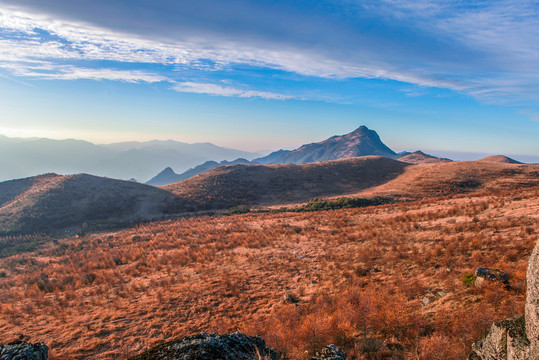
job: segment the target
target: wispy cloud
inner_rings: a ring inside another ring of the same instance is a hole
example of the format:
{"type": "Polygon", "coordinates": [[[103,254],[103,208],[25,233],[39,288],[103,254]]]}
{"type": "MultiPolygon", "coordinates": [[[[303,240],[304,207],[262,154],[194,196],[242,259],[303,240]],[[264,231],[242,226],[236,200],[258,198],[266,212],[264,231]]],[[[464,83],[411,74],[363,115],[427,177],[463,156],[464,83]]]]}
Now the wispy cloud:
{"type": "Polygon", "coordinates": [[[256,91],[248,90],[244,90],[229,86],[225,86],[209,83],[183,82],[174,84],[173,88],[175,91],[193,93],[232,97],[253,98],[258,98],[280,100],[291,99],[291,96],[269,92],[256,91]]]}
{"type": "MultiPolygon", "coordinates": [[[[332,9],[338,16],[323,10],[306,12],[285,2],[270,7],[254,2],[231,1],[225,6],[219,1],[203,0],[199,3],[160,2],[157,7],[160,16],[140,15],[138,7],[96,0],[91,8],[85,9],[73,1],[60,0],[53,4],[33,0],[21,0],[15,4],[1,0],[5,5],[0,10],[0,66],[15,75],[54,79],[113,79],[134,82],[179,81],[173,77],[175,68],[233,71],[239,66],[280,70],[310,77],[334,79],[364,78],[389,79],[426,87],[438,87],[466,93],[484,100],[526,98],[538,99],[539,94],[539,75],[536,65],[539,60],[539,34],[537,5],[534,0],[449,1],[370,0],[359,2],[347,0],[332,0],[332,9]],[[130,70],[116,69],[108,65],[99,70],[80,62],[130,64],[130,70]],[[143,69],[143,64],[159,64],[170,68],[166,76],[143,69]],[[279,16],[287,21],[273,21],[279,16]],[[377,27],[368,27],[375,20],[377,27]]],[[[182,75],[182,80],[172,87],[178,91],[201,92],[216,95],[286,99],[283,95],[238,89],[209,83],[190,82],[182,75]]]]}

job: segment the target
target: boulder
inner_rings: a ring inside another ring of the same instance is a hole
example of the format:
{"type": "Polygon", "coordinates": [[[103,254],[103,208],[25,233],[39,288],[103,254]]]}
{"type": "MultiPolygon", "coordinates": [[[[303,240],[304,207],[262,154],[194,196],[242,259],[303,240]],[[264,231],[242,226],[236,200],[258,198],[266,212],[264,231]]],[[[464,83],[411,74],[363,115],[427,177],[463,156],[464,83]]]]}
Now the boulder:
{"type": "MultiPolygon", "coordinates": [[[[527,272],[527,293],[525,309],[525,314],[501,321],[493,324],[490,331],[485,338],[477,342],[472,345],[472,351],[468,358],[470,360],[539,360],[539,241],[538,241],[530,257],[527,272]]],[[[480,268],[475,272],[477,276],[483,275],[483,278],[489,278],[490,280],[505,281],[504,272],[499,272],[491,273],[492,269],[480,268]],[[486,269],[486,271],[479,269],[486,269]]]]}
{"type": "Polygon", "coordinates": [[[308,359],[309,360],[346,360],[346,356],[342,351],[340,348],[333,344],[327,346],[319,353],[317,353],[315,357],[308,359]]]}
{"type": "Polygon", "coordinates": [[[469,357],[469,360],[520,360],[529,359],[529,347],[530,343],[527,338],[525,332],[525,325],[524,316],[521,315],[508,319],[493,324],[489,332],[485,338],[477,342],[472,345],[472,352],[469,357]]]}
{"type": "Polygon", "coordinates": [[[531,343],[531,351],[539,360],[539,241],[538,241],[530,257],[527,272],[527,293],[525,309],[526,327],[526,334],[531,343]]]}
{"type": "Polygon", "coordinates": [[[258,336],[254,337],[245,335],[239,332],[224,335],[201,333],[198,335],[182,338],[162,344],[143,353],[131,358],[131,360],[235,360],[256,360],[260,359],[269,360],[277,360],[276,352],[267,347],[263,338],[258,336]]]}
{"type": "Polygon", "coordinates": [[[475,285],[480,285],[486,280],[500,282],[509,287],[509,275],[501,270],[482,267],[476,268],[475,274],[476,278],[475,285]]]}
{"type": "Polygon", "coordinates": [[[5,345],[0,344],[0,360],[44,360],[48,358],[48,348],[43,342],[39,343],[32,344],[26,342],[19,341],[5,345]]]}

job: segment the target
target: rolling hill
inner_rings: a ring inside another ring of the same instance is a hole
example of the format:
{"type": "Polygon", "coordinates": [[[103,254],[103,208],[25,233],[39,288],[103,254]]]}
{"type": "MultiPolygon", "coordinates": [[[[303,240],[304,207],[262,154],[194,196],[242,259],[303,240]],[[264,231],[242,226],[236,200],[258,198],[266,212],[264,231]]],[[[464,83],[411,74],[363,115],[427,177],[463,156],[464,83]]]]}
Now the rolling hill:
{"type": "Polygon", "coordinates": [[[520,162],[509,157],[502,155],[492,155],[494,156],[489,156],[478,160],[476,161],[491,162],[499,163],[518,164],[522,164],[522,162],[520,162]]]}
{"type": "Polygon", "coordinates": [[[441,163],[445,163],[453,161],[446,158],[439,158],[425,153],[421,151],[416,151],[411,153],[405,153],[397,156],[396,158],[401,161],[413,164],[422,164],[441,163]]]}
{"type": "Polygon", "coordinates": [[[225,209],[240,205],[266,205],[285,204],[308,201],[312,198],[352,194],[368,188],[382,184],[402,174],[409,164],[378,156],[361,157],[303,164],[238,165],[220,167],[180,182],[161,187],[178,196],[184,204],[188,202],[197,207],[205,209],[225,209]]]}
{"type": "MultiPolygon", "coordinates": [[[[415,199],[486,190],[507,190],[539,185],[539,165],[526,165],[472,161],[468,162],[451,162],[415,165],[379,156],[362,157],[303,164],[242,165],[221,167],[183,181],[161,187],[182,199],[181,203],[201,209],[225,209],[240,205],[275,205],[305,202],[313,198],[352,195],[364,197],[382,196],[398,199],[415,199]]],[[[179,206],[182,211],[187,210],[179,206]]]]}
{"type": "Polygon", "coordinates": [[[79,229],[84,222],[88,223],[104,221],[113,226],[125,225],[134,222],[151,220],[162,217],[164,204],[175,199],[174,195],[157,188],[133,182],[110,179],[83,174],[66,176],[62,176],[54,174],[47,174],[39,176],[0,183],[0,234],[15,234],[42,233],[72,227],[79,229]]]}
{"type": "Polygon", "coordinates": [[[379,156],[367,156],[302,164],[234,165],[221,166],[185,180],[160,187],[82,174],[66,176],[51,174],[0,183],[0,235],[52,232],[67,228],[79,230],[84,222],[95,224],[103,223],[117,227],[136,222],[179,216],[202,211],[226,210],[239,206],[251,207],[282,206],[307,202],[315,198],[341,197],[345,196],[366,198],[381,197],[397,200],[412,200],[463,193],[469,193],[485,191],[511,190],[539,185],[539,165],[516,164],[483,161],[451,162],[416,165],[379,156]]]}
{"type": "Polygon", "coordinates": [[[416,165],[407,167],[401,175],[379,186],[362,191],[358,196],[388,196],[407,199],[415,199],[448,195],[460,193],[468,193],[489,190],[495,191],[502,190],[514,190],[519,188],[535,186],[539,185],[539,165],[519,164],[512,164],[497,162],[469,161],[416,165]]]}

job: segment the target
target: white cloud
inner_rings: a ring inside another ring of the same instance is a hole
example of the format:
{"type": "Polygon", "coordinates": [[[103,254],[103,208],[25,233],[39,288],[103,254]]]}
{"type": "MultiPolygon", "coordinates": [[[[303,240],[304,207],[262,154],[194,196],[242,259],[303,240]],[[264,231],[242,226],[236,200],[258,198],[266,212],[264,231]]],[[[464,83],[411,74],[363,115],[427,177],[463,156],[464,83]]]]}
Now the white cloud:
{"type": "MultiPolygon", "coordinates": [[[[294,33],[264,38],[235,38],[236,33],[224,34],[219,38],[205,34],[189,37],[183,33],[198,34],[199,27],[187,32],[185,27],[169,22],[161,27],[155,21],[138,27],[123,25],[113,29],[106,26],[75,20],[76,16],[46,15],[47,11],[22,9],[12,5],[0,8],[0,66],[15,75],[56,79],[105,78],[129,81],[165,81],[163,76],[140,70],[92,70],[78,62],[107,61],[134,64],[161,64],[172,67],[212,70],[231,70],[238,64],[286,71],[306,76],[326,78],[370,78],[389,79],[422,86],[444,88],[463,92],[488,101],[497,97],[508,99],[522,96],[537,99],[539,76],[536,65],[539,60],[539,31],[535,1],[530,0],[457,1],[441,0],[435,1],[419,0],[412,2],[404,0],[369,0],[358,3],[354,0],[333,0],[344,9],[356,9],[358,13],[383,18],[390,24],[396,23],[411,31],[423,34],[431,46],[430,50],[422,48],[413,38],[401,44],[391,40],[383,32],[373,39],[359,31],[344,29],[331,23],[326,32],[318,28],[307,20],[298,18],[298,26],[287,22],[283,29],[294,33]],[[305,45],[301,37],[311,30],[328,38],[312,39],[315,34],[306,37],[313,44],[305,45]],[[182,36],[156,37],[145,33],[144,29],[152,29],[153,33],[178,34],[182,36]]],[[[249,14],[249,27],[265,14],[249,14]]],[[[187,89],[189,82],[184,80],[183,87],[187,89]]],[[[191,90],[202,89],[199,83],[191,90]]]]}
{"type": "Polygon", "coordinates": [[[86,61],[104,60],[133,63],[151,63],[220,69],[239,64],[282,70],[308,76],[328,78],[351,78],[355,77],[392,79],[427,86],[449,87],[453,89],[461,89],[464,85],[445,80],[440,80],[433,77],[401,70],[384,62],[378,60],[350,61],[337,60],[319,53],[313,50],[281,49],[274,47],[260,47],[232,42],[208,43],[204,41],[180,41],[169,43],[148,40],[129,34],[123,34],[80,23],[52,20],[44,16],[4,9],[0,9],[0,29],[20,33],[17,39],[0,39],[0,66],[4,63],[18,63],[18,74],[23,75],[28,72],[24,70],[25,65],[35,62],[51,62],[56,60],[71,61],[81,60],[86,61]],[[34,29],[40,29],[52,34],[55,38],[44,42],[34,29]],[[210,61],[212,65],[201,64],[205,61],[210,61]]]}
{"type": "Polygon", "coordinates": [[[181,92],[204,94],[220,96],[251,98],[259,98],[279,100],[291,99],[292,97],[286,95],[268,92],[245,90],[229,86],[224,86],[208,83],[185,82],[176,83],[172,88],[176,91],[181,92]]]}

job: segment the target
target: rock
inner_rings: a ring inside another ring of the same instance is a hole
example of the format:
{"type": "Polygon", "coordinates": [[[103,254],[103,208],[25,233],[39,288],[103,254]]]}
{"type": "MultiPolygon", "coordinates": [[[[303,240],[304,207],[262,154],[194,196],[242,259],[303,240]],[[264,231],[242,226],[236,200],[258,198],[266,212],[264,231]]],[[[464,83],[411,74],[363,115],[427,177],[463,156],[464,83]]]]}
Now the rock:
{"type": "Polygon", "coordinates": [[[266,346],[264,339],[258,336],[254,337],[245,335],[239,332],[224,335],[200,333],[199,335],[181,338],[173,341],[162,344],[143,353],[131,358],[131,360],[257,360],[261,359],[268,360],[277,360],[276,352],[266,346]]]}
{"type": "Polygon", "coordinates": [[[527,293],[525,309],[526,327],[526,334],[531,343],[532,354],[535,354],[539,360],[539,241],[538,241],[530,257],[527,272],[527,293]]]}
{"type": "Polygon", "coordinates": [[[506,285],[509,285],[509,275],[502,271],[497,269],[491,269],[482,267],[478,267],[475,272],[476,278],[475,284],[480,285],[484,280],[495,281],[500,282],[506,285]]]}
{"type": "Polygon", "coordinates": [[[295,296],[293,294],[287,293],[288,294],[284,294],[282,298],[283,298],[283,302],[288,303],[290,303],[295,304],[299,302],[299,299],[295,296]]]}
{"type": "Polygon", "coordinates": [[[48,358],[48,348],[43,342],[39,343],[31,344],[26,342],[19,341],[4,345],[0,345],[0,360],[44,360],[48,358]]]}
{"type": "Polygon", "coordinates": [[[422,306],[426,306],[432,302],[447,295],[447,290],[445,289],[438,289],[428,292],[422,299],[422,306]]]}
{"type": "MultiPolygon", "coordinates": [[[[472,345],[472,352],[467,359],[472,360],[535,360],[539,359],[539,241],[538,241],[530,257],[527,272],[527,293],[525,310],[525,314],[501,321],[493,324],[490,331],[485,338],[477,342],[472,345]]],[[[492,273],[492,269],[479,268],[475,275],[486,274],[483,278],[490,278],[490,274],[495,274],[496,279],[507,280],[509,278],[499,277],[504,272],[492,273]],[[485,269],[489,271],[478,271],[480,269],[485,269]]]]}
{"type": "Polygon", "coordinates": [[[323,350],[314,357],[307,360],[346,360],[346,356],[342,351],[340,348],[333,344],[326,346],[323,350]]]}
{"type": "Polygon", "coordinates": [[[515,317],[498,322],[492,325],[491,329],[485,338],[477,342],[472,345],[472,352],[467,359],[472,360],[520,360],[529,359],[529,347],[530,343],[526,336],[524,316],[520,315],[515,317]]]}

